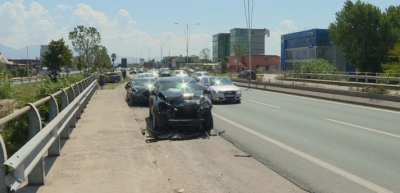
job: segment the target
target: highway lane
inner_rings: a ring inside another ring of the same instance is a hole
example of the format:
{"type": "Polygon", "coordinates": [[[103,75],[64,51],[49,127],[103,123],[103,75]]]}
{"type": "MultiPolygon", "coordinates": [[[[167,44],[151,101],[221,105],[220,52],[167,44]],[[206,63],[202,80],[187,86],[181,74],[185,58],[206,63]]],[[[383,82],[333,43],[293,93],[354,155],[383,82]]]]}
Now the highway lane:
{"type": "Polygon", "coordinates": [[[313,192],[400,192],[400,153],[399,149],[400,145],[399,112],[390,111],[333,102],[319,100],[251,89],[247,91],[243,90],[243,99],[241,104],[218,104],[213,107],[215,130],[219,131],[225,130],[223,137],[276,171],[300,186],[313,192]]]}

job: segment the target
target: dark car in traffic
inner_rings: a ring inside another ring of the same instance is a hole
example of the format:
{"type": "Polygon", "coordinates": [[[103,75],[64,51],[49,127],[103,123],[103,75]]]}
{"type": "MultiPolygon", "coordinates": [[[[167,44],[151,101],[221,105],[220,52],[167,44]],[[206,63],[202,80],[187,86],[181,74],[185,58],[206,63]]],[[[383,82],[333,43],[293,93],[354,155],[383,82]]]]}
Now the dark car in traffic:
{"type": "Polygon", "coordinates": [[[209,94],[208,90],[202,90],[194,79],[190,77],[164,77],[156,80],[152,94],[149,98],[149,117],[152,119],[153,127],[149,129],[152,135],[157,138],[175,129],[179,128],[179,130],[188,131],[208,132],[213,128],[212,105],[210,99],[205,96],[209,94]]]}
{"type": "Polygon", "coordinates": [[[238,78],[247,79],[256,80],[256,72],[252,70],[245,70],[241,71],[238,75],[238,78]]]}
{"type": "Polygon", "coordinates": [[[153,77],[149,77],[147,78],[137,78],[133,79],[129,82],[126,84],[125,88],[127,92],[126,95],[126,99],[131,106],[132,104],[132,106],[136,104],[147,103],[155,82],[155,78],[153,77]]]}
{"type": "Polygon", "coordinates": [[[131,68],[130,70],[130,74],[137,74],[137,69],[135,68],[131,68]]]}
{"type": "Polygon", "coordinates": [[[171,76],[171,70],[168,68],[160,68],[159,71],[159,77],[167,77],[171,76]]]}
{"type": "Polygon", "coordinates": [[[105,76],[105,82],[110,83],[117,83],[121,81],[121,76],[118,74],[113,72],[109,72],[104,74],[105,76]]]}

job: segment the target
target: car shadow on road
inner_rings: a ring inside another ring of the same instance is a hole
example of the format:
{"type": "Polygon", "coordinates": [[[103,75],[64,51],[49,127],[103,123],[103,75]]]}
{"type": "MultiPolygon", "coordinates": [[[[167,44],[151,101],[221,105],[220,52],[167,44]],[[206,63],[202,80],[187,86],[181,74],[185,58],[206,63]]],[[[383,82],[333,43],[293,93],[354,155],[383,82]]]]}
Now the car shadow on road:
{"type": "Polygon", "coordinates": [[[178,141],[187,140],[204,139],[208,139],[211,135],[205,131],[199,131],[196,129],[176,128],[168,128],[168,132],[160,136],[154,136],[150,130],[153,128],[152,118],[151,120],[149,116],[145,118],[146,128],[142,128],[146,131],[147,135],[146,142],[148,143],[152,143],[163,140],[178,141]]]}
{"type": "Polygon", "coordinates": [[[215,102],[215,101],[211,104],[216,105],[238,105],[242,103],[240,102],[235,102],[229,101],[215,102]]]}

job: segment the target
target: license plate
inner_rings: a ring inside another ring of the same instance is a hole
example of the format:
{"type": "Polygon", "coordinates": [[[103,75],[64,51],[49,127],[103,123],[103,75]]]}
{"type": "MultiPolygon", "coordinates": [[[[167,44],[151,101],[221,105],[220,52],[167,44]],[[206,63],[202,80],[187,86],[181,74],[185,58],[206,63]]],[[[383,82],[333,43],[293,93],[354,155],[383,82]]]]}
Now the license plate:
{"type": "Polygon", "coordinates": [[[225,97],[234,97],[234,95],[225,95],[225,97]]]}

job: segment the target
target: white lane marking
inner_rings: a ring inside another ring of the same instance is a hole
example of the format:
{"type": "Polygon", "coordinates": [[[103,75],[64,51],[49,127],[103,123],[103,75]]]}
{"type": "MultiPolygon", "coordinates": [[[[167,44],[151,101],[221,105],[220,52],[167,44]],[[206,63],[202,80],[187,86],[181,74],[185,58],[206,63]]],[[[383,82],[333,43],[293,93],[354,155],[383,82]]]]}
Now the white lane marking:
{"type": "Polygon", "coordinates": [[[400,112],[398,111],[389,110],[376,108],[372,107],[368,107],[359,105],[355,105],[344,103],[339,102],[331,101],[320,99],[311,98],[307,97],[293,95],[281,93],[270,91],[257,90],[253,89],[253,91],[260,92],[266,92],[274,94],[282,95],[287,96],[298,98],[306,99],[316,101],[328,103],[335,104],[337,104],[345,106],[355,107],[372,110],[384,112],[398,114],[400,114],[400,112]]]}
{"type": "Polygon", "coordinates": [[[398,138],[400,138],[400,135],[397,135],[381,131],[360,126],[352,124],[339,121],[331,119],[325,118],[326,120],[337,123],[345,125],[350,126],[361,129],[370,131],[386,135],[398,138]]]}
{"type": "Polygon", "coordinates": [[[259,104],[271,107],[277,108],[281,108],[282,107],[272,105],[265,103],[255,101],[251,100],[248,100],[248,101],[259,104]]]}
{"type": "Polygon", "coordinates": [[[223,117],[220,115],[213,113],[213,115],[230,124],[250,133],[260,138],[281,148],[294,154],[307,160],[328,170],[339,175],[352,181],[373,191],[378,192],[384,193],[385,192],[389,193],[392,192],[384,188],[353,174],[346,171],[330,164],[319,159],[287,145],[283,143],[271,138],[251,129],[237,123],[228,119],[228,118],[223,117]]]}

